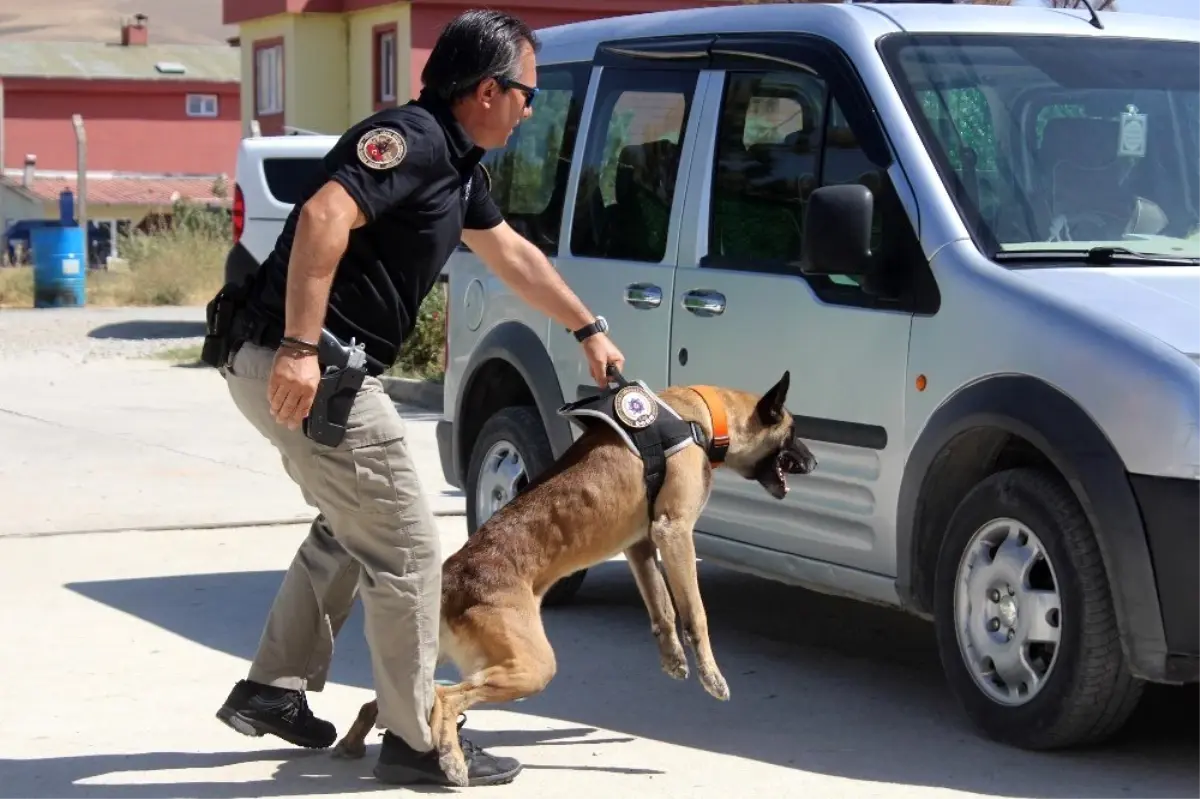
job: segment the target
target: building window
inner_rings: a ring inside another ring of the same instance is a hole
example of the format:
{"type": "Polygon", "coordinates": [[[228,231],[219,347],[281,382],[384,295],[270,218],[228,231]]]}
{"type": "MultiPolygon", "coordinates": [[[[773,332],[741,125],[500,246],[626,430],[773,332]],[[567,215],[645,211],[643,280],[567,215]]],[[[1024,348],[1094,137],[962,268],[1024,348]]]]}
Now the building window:
{"type": "Polygon", "coordinates": [[[256,113],[260,115],[279,114],[284,112],[283,57],[283,43],[255,48],[255,81],[256,113]]]}
{"type": "Polygon", "coordinates": [[[398,70],[397,53],[397,27],[393,24],[374,29],[375,102],[377,106],[394,104],[397,99],[397,74],[398,70]]]}
{"type": "Polygon", "coordinates": [[[204,94],[189,94],[187,97],[187,113],[189,117],[218,117],[218,99],[216,95],[204,94]]]}

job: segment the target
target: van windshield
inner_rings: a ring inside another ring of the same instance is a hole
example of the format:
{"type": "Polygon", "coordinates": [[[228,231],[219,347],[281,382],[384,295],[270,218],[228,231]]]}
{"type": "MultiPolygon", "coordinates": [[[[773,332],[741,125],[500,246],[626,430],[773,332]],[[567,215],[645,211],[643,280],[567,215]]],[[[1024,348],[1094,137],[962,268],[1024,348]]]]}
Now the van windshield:
{"type": "Polygon", "coordinates": [[[1007,262],[1056,252],[1068,257],[1101,250],[1190,259],[1200,255],[1200,49],[1195,42],[1166,42],[1119,38],[1022,35],[915,35],[892,37],[882,47],[890,72],[968,225],[990,256],[1007,262]]]}

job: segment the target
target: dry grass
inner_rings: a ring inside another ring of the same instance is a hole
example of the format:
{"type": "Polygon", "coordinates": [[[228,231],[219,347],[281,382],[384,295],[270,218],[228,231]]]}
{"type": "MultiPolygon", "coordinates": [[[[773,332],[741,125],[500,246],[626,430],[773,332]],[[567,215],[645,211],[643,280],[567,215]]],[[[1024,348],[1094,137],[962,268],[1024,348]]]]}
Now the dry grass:
{"type": "Polygon", "coordinates": [[[126,243],[123,254],[129,261],[129,271],[106,271],[90,275],[87,289],[88,303],[95,305],[149,306],[160,305],[194,305],[207,303],[224,283],[224,262],[231,243],[227,238],[193,231],[183,230],[139,238],[126,243]]]}
{"type": "MultiPolygon", "coordinates": [[[[87,305],[109,307],[205,305],[224,283],[224,262],[232,241],[222,220],[189,216],[185,225],[153,235],[139,235],[119,242],[119,252],[129,262],[126,270],[91,270],[85,280],[87,305]]],[[[445,286],[437,285],[420,307],[416,328],[404,345],[397,363],[388,374],[440,382],[443,377],[444,320],[446,311],[445,286]]],[[[32,308],[34,301],[33,267],[0,267],[0,308],[32,308]]],[[[179,363],[191,363],[199,358],[199,346],[168,350],[155,356],[179,363]]]]}
{"type": "Polygon", "coordinates": [[[33,270],[29,267],[12,267],[10,268],[0,268],[0,308],[11,307],[32,307],[33,289],[34,291],[33,270]]]}
{"type": "MultiPolygon", "coordinates": [[[[122,255],[128,260],[127,270],[90,270],[85,279],[87,305],[104,307],[125,306],[198,305],[207,303],[220,288],[224,278],[224,262],[229,246],[228,238],[200,231],[181,230],[134,238],[120,244],[122,255]]],[[[33,307],[34,284],[32,267],[19,266],[0,269],[0,307],[33,307]]]]}

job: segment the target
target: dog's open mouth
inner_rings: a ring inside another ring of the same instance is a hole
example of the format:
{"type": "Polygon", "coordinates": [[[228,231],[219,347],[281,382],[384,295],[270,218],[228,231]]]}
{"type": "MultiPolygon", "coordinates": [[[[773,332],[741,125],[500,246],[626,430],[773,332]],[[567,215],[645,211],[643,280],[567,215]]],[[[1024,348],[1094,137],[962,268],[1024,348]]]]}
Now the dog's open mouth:
{"type": "Polygon", "coordinates": [[[776,470],[778,478],[782,482],[786,484],[786,474],[803,474],[805,470],[800,460],[791,453],[787,451],[782,451],[778,456],[776,460],[776,470]]]}
{"type": "Polygon", "coordinates": [[[789,492],[789,487],[787,483],[787,474],[796,472],[792,470],[798,468],[798,464],[794,458],[787,452],[781,452],[777,457],[775,463],[775,476],[782,494],[785,495],[789,492]]]}
{"type": "Polygon", "coordinates": [[[775,453],[773,457],[769,456],[759,461],[754,476],[767,492],[777,499],[783,500],[789,492],[788,475],[807,475],[817,468],[817,460],[804,444],[797,439],[793,439],[787,446],[775,453]]]}

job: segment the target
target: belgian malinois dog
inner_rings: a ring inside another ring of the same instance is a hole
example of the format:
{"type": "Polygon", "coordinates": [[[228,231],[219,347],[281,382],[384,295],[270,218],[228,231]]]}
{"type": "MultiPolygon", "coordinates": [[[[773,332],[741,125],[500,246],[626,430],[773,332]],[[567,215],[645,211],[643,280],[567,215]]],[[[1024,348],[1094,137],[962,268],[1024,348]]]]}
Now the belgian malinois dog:
{"type": "MultiPolygon", "coordinates": [[[[556,674],[556,657],[543,628],[539,607],[544,593],[560,579],[625,553],[649,615],[664,672],[679,681],[689,676],[688,662],[676,628],[676,609],[682,620],[684,638],[692,648],[703,688],[720,701],[731,695],[710,648],[706,615],[698,585],[692,529],[709,497],[715,467],[760,483],[771,496],[782,500],[788,492],[787,475],[810,473],[818,462],[796,433],[791,414],[785,409],[789,372],[780,381],[762,396],[718,386],[671,386],[656,396],[647,389],[624,405],[626,422],[646,425],[643,400],[658,400],[660,413],[693,425],[699,446],[681,445],[669,457],[651,509],[644,459],[614,424],[586,423],[583,435],[544,473],[493,515],[444,563],[440,631],[441,658],[454,663],[463,678],[457,685],[438,686],[430,720],[442,770],[452,785],[467,786],[467,768],[459,741],[456,719],[475,704],[509,702],[541,692],[556,674]],[[661,555],[666,584],[655,559],[661,555]]],[[[354,723],[335,749],[334,756],[356,758],[365,755],[365,738],[378,719],[375,699],[363,706],[354,723]]]]}

